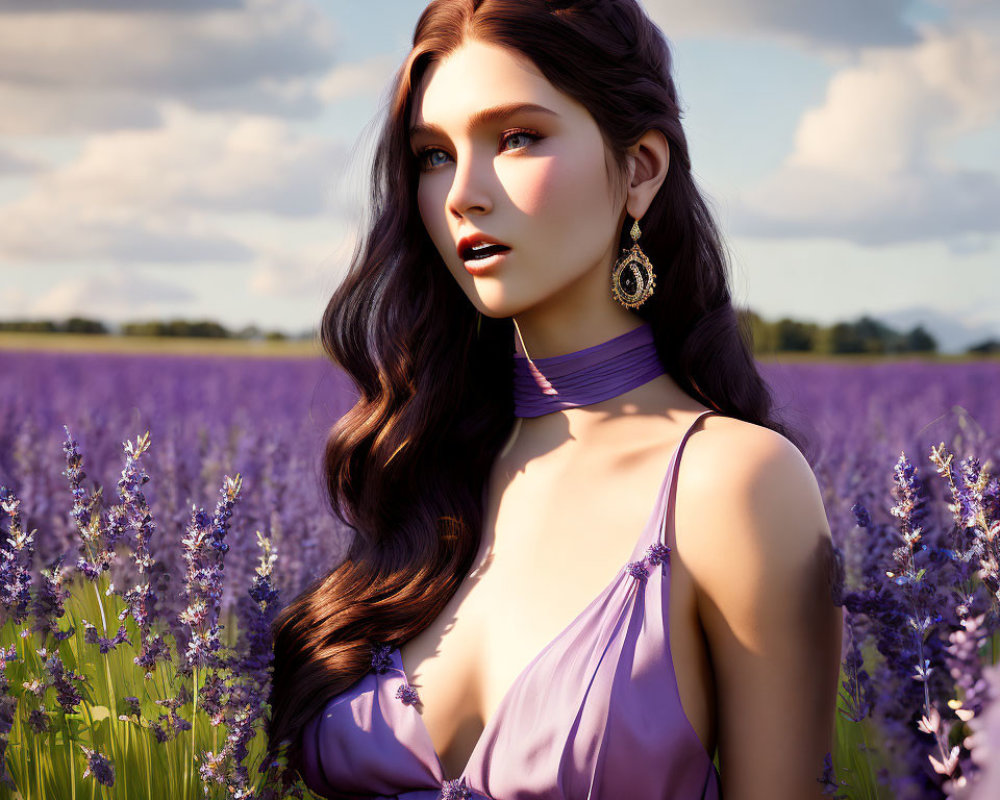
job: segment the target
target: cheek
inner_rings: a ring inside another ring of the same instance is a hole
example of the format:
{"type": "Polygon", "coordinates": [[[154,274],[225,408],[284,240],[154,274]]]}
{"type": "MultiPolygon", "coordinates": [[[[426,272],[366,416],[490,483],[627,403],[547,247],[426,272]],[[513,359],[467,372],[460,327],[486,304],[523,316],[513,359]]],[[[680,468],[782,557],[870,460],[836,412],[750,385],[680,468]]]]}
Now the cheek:
{"type": "Polygon", "coordinates": [[[417,192],[417,204],[421,219],[432,242],[441,250],[444,244],[449,244],[450,238],[444,222],[443,198],[439,197],[433,182],[425,179],[419,184],[417,192]]]}
{"type": "Polygon", "coordinates": [[[563,173],[564,169],[557,158],[538,158],[526,161],[522,169],[512,170],[505,183],[516,207],[526,215],[536,215],[545,212],[548,207],[557,206],[566,190],[566,177],[563,173]]]}
{"type": "Polygon", "coordinates": [[[591,215],[604,207],[600,201],[607,193],[606,179],[601,161],[595,164],[591,155],[561,154],[553,157],[532,159],[507,182],[512,199],[522,213],[547,221],[564,220],[581,220],[583,215],[591,215]]]}

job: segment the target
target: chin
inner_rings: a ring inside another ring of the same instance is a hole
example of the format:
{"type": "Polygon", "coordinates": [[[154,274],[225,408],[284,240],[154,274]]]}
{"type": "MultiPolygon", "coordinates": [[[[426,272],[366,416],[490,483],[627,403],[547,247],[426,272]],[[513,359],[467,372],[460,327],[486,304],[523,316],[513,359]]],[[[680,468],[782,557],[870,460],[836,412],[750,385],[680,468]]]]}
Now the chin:
{"type": "Polygon", "coordinates": [[[476,309],[484,316],[496,319],[511,318],[531,310],[542,308],[558,295],[561,286],[538,285],[538,281],[526,283],[517,276],[509,275],[502,279],[483,280],[462,285],[463,291],[476,309]]]}
{"type": "Polygon", "coordinates": [[[483,316],[493,319],[504,319],[512,317],[519,312],[516,311],[511,311],[504,308],[487,307],[477,303],[476,307],[483,316]]]}
{"type": "Polygon", "coordinates": [[[532,304],[521,301],[519,302],[509,297],[492,295],[485,296],[481,294],[469,297],[471,303],[483,316],[495,319],[510,318],[521,313],[532,304]]]}

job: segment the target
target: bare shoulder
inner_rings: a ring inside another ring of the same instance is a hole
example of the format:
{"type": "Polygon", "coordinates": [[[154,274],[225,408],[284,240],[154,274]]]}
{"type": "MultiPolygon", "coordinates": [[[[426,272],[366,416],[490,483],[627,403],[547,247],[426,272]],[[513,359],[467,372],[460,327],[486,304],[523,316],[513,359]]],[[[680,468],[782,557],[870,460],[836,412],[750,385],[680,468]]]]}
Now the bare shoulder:
{"type": "MultiPolygon", "coordinates": [[[[731,417],[708,415],[687,443],[678,469],[675,511],[676,545],[696,585],[700,608],[709,605],[717,609],[727,594],[752,592],[754,582],[785,578],[829,557],[831,534],[818,482],[806,458],[790,440],[771,429],[731,417]]],[[[818,563],[810,568],[821,573],[830,565],[818,563]]]]}
{"type": "Polygon", "coordinates": [[[683,456],[684,478],[680,478],[691,491],[711,491],[725,493],[739,492],[753,487],[756,495],[760,490],[777,491],[786,495],[801,490],[815,489],[819,498],[817,482],[810,466],[801,452],[789,439],[772,429],[732,417],[712,414],[705,417],[701,422],[699,428],[686,445],[683,456]]]}
{"type": "Polygon", "coordinates": [[[678,471],[674,522],[679,559],[691,575],[697,613],[713,668],[718,712],[718,740],[724,795],[739,800],[779,797],[819,798],[824,754],[832,749],[840,658],[843,617],[831,594],[838,566],[818,483],[805,457],[786,437],[763,426],[710,415],[689,440],[678,471]]]}

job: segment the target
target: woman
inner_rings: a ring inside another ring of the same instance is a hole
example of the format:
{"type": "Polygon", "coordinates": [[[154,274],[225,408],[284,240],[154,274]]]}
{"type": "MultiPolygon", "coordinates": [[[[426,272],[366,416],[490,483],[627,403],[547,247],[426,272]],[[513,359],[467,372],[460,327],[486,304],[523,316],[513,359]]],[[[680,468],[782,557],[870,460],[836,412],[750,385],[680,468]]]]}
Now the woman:
{"type": "Polygon", "coordinates": [[[817,483],[791,432],[771,416],[771,395],[756,370],[730,301],[722,246],[693,179],[664,37],[635,1],[435,0],[419,19],[411,53],[397,75],[373,170],[373,219],[323,319],[323,345],[359,386],[360,400],[332,431],[324,458],[332,507],[356,533],[345,560],[296,599],[276,620],[271,752],[283,742],[312,790],[326,797],[656,798],[819,799],[824,755],[831,751],[840,650],[841,613],[833,601],[836,561],[817,483]]]}

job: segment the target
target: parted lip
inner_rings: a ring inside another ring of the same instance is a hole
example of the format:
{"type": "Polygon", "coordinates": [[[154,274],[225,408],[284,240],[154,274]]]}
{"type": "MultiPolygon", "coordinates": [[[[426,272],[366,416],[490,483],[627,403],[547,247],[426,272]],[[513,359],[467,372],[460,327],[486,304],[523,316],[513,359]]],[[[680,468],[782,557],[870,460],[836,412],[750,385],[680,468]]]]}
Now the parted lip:
{"type": "Polygon", "coordinates": [[[493,244],[503,246],[510,250],[509,246],[485,234],[477,232],[461,238],[457,244],[457,251],[458,255],[463,261],[468,259],[469,254],[467,251],[475,245],[484,244],[493,244]]]}

